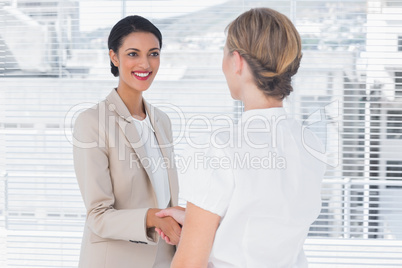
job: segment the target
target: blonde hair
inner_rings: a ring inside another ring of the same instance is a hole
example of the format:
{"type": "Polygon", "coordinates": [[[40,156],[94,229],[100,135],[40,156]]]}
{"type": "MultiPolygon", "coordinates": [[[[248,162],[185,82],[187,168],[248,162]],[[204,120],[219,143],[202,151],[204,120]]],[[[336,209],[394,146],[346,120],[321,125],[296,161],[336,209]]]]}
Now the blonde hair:
{"type": "Polygon", "coordinates": [[[267,8],[256,8],[243,13],[227,26],[227,39],[226,44],[230,53],[237,51],[246,61],[250,67],[256,84],[266,95],[282,99],[289,95],[293,89],[291,85],[291,77],[297,73],[302,55],[301,50],[301,39],[295,27],[289,19],[284,15],[274,10],[267,8]]]}

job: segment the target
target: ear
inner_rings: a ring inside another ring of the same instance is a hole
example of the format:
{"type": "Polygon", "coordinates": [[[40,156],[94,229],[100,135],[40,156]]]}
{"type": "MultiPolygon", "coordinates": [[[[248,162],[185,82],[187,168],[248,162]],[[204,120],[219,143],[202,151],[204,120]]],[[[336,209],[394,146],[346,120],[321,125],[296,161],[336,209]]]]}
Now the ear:
{"type": "Polygon", "coordinates": [[[235,73],[240,75],[243,71],[244,65],[244,58],[236,51],[234,51],[232,57],[233,57],[233,61],[235,73]]]}
{"type": "Polygon", "coordinates": [[[111,48],[109,51],[109,55],[110,59],[115,66],[118,67],[119,65],[119,61],[118,56],[111,48]]]}

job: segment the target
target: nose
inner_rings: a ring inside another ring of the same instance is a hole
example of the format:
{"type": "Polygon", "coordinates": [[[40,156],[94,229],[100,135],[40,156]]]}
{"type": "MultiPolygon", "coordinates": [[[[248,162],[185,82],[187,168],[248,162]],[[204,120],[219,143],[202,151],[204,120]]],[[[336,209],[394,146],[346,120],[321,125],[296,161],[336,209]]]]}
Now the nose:
{"type": "Polygon", "coordinates": [[[149,60],[147,56],[143,57],[142,57],[139,63],[139,67],[143,68],[144,69],[148,69],[150,67],[149,60]]]}

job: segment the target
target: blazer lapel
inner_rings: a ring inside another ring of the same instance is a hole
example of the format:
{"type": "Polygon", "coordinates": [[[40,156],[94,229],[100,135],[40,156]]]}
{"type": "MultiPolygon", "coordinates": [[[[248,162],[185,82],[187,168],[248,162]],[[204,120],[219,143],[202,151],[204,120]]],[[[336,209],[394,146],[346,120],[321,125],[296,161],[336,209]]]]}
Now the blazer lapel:
{"type": "MultiPolygon", "coordinates": [[[[137,129],[132,120],[132,116],[123,102],[115,89],[113,90],[106,98],[108,105],[107,110],[116,112],[118,116],[116,120],[122,132],[125,136],[136,154],[147,174],[149,178],[153,178],[152,168],[149,164],[143,165],[142,160],[147,159],[147,164],[149,160],[143,143],[137,129]]],[[[155,205],[157,205],[155,192],[154,195],[155,205]]]]}

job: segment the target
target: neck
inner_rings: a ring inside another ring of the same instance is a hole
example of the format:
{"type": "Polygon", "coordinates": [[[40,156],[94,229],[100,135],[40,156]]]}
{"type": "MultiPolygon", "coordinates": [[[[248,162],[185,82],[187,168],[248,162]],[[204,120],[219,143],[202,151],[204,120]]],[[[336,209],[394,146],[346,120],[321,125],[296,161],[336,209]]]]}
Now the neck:
{"type": "Polygon", "coordinates": [[[117,92],[128,109],[131,115],[135,118],[140,119],[144,119],[146,115],[145,112],[145,108],[143,103],[142,92],[137,91],[128,89],[119,85],[117,89],[117,92]]]}
{"type": "Polygon", "coordinates": [[[256,109],[266,109],[270,108],[283,107],[283,103],[282,100],[279,100],[273,97],[266,96],[257,86],[253,84],[251,85],[249,84],[245,90],[242,90],[243,94],[242,98],[241,96],[241,101],[243,102],[245,111],[256,109]]]}

